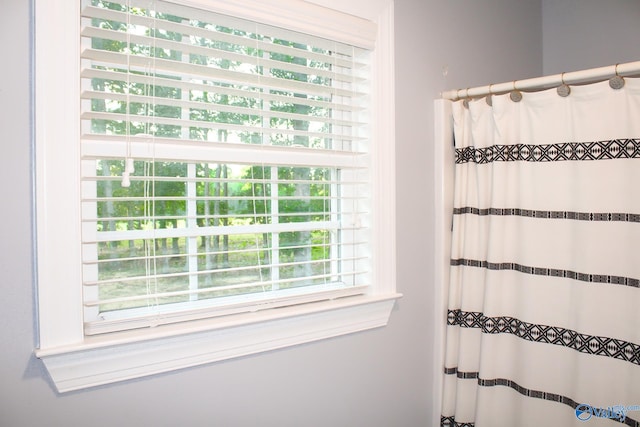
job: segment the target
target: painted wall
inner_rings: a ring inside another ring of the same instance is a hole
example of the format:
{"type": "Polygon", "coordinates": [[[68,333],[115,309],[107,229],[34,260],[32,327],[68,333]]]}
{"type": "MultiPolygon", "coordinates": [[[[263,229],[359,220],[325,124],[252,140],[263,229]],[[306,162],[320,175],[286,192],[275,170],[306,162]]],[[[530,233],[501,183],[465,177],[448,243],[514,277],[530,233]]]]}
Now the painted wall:
{"type": "Polygon", "coordinates": [[[543,8],[543,69],[545,75],[554,74],[640,60],[640,2],[636,0],[542,0],[543,8]]]}
{"type": "MultiPolygon", "coordinates": [[[[0,171],[4,201],[0,213],[0,287],[3,293],[0,312],[0,426],[150,426],[374,426],[427,426],[438,416],[432,410],[434,376],[433,319],[434,306],[433,259],[433,180],[432,168],[433,100],[441,90],[537,76],[542,73],[542,0],[519,2],[511,0],[396,0],[396,26],[398,274],[398,290],[406,295],[396,306],[389,327],[293,348],[69,394],[56,396],[39,361],[31,355],[35,344],[30,183],[29,66],[29,1],[4,0],[0,22],[0,38],[4,41],[0,77],[0,138],[3,162],[0,171]]],[[[349,6],[367,4],[361,0],[342,0],[349,6]]]]}
{"type": "Polygon", "coordinates": [[[429,406],[429,423],[419,425],[439,425],[439,381],[441,368],[435,364],[440,350],[433,344],[438,338],[434,317],[439,303],[433,278],[434,264],[434,192],[433,101],[444,90],[469,87],[538,76],[542,71],[541,5],[539,1],[490,0],[476,1],[451,0],[396,0],[396,126],[398,277],[398,288],[405,296],[399,303],[401,315],[391,321],[406,323],[407,333],[411,333],[415,340],[410,351],[418,355],[418,364],[410,367],[426,386],[426,402],[429,406]]]}

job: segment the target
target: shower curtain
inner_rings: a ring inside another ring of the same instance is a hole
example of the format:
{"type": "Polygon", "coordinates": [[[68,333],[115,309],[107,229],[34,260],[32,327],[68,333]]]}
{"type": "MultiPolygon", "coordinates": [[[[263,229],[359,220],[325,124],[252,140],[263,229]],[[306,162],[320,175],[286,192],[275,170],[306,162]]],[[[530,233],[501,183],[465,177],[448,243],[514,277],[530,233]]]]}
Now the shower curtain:
{"type": "Polygon", "coordinates": [[[455,148],[455,186],[441,420],[441,426],[511,427],[528,426],[588,426],[639,425],[640,407],[640,79],[626,78],[623,88],[613,89],[607,81],[571,88],[569,96],[561,97],[555,89],[522,94],[522,100],[515,103],[508,94],[478,100],[452,102],[455,148]]]}

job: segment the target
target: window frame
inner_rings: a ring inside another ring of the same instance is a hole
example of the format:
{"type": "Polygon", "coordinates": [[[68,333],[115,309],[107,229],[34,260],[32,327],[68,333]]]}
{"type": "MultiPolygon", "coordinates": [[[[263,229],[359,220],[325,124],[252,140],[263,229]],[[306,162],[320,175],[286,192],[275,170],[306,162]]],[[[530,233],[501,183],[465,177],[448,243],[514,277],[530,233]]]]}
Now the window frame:
{"type": "Polygon", "coordinates": [[[83,329],[81,248],[80,239],[80,127],[79,120],[80,0],[35,0],[35,7],[35,173],[36,249],[39,343],[35,353],[44,363],[58,391],[65,392],[261,352],[383,326],[387,324],[396,299],[400,297],[395,287],[395,205],[393,3],[389,4],[377,19],[377,32],[371,22],[300,0],[169,0],[187,6],[210,9],[214,11],[354,44],[372,49],[372,136],[371,140],[372,196],[372,284],[365,294],[262,311],[237,314],[93,336],[85,336],[83,329]]]}

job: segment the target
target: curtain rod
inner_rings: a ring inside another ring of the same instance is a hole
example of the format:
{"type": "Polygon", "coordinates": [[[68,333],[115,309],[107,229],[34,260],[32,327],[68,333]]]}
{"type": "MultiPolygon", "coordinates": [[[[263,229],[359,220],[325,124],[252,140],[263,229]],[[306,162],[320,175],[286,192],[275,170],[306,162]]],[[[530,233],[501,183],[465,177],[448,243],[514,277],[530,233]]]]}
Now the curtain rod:
{"type": "Polygon", "coordinates": [[[496,84],[478,87],[445,91],[440,94],[443,99],[455,100],[476,97],[482,97],[491,94],[498,94],[510,92],[514,90],[531,91],[542,90],[562,85],[580,84],[591,83],[608,79],[617,75],[621,77],[640,74],[640,61],[637,61],[573,72],[569,72],[553,75],[496,84]]]}

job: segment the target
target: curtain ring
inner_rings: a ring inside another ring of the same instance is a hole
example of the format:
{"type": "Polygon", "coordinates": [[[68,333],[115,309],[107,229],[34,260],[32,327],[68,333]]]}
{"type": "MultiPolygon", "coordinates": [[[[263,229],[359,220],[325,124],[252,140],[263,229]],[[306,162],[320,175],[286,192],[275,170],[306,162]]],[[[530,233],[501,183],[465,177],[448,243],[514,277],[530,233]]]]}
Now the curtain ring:
{"type": "Polygon", "coordinates": [[[565,72],[564,71],[561,75],[561,85],[557,87],[557,94],[561,97],[566,97],[570,95],[571,90],[570,86],[566,84],[564,80],[564,76],[565,72]]]}
{"type": "Polygon", "coordinates": [[[614,71],[615,72],[615,76],[610,79],[609,82],[610,87],[615,90],[621,89],[624,86],[625,82],[623,77],[619,75],[618,70],[618,66],[620,65],[616,63],[614,71]]]}
{"type": "Polygon", "coordinates": [[[469,107],[469,88],[466,88],[466,92],[465,99],[463,101],[463,106],[468,109],[469,107]]]}
{"type": "Polygon", "coordinates": [[[514,102],[520,102],[522,99],[522,94],[516,87],[516,80],[514,80],[513,83],[513,89],[510,94],[510,99],[514,102]]]}

